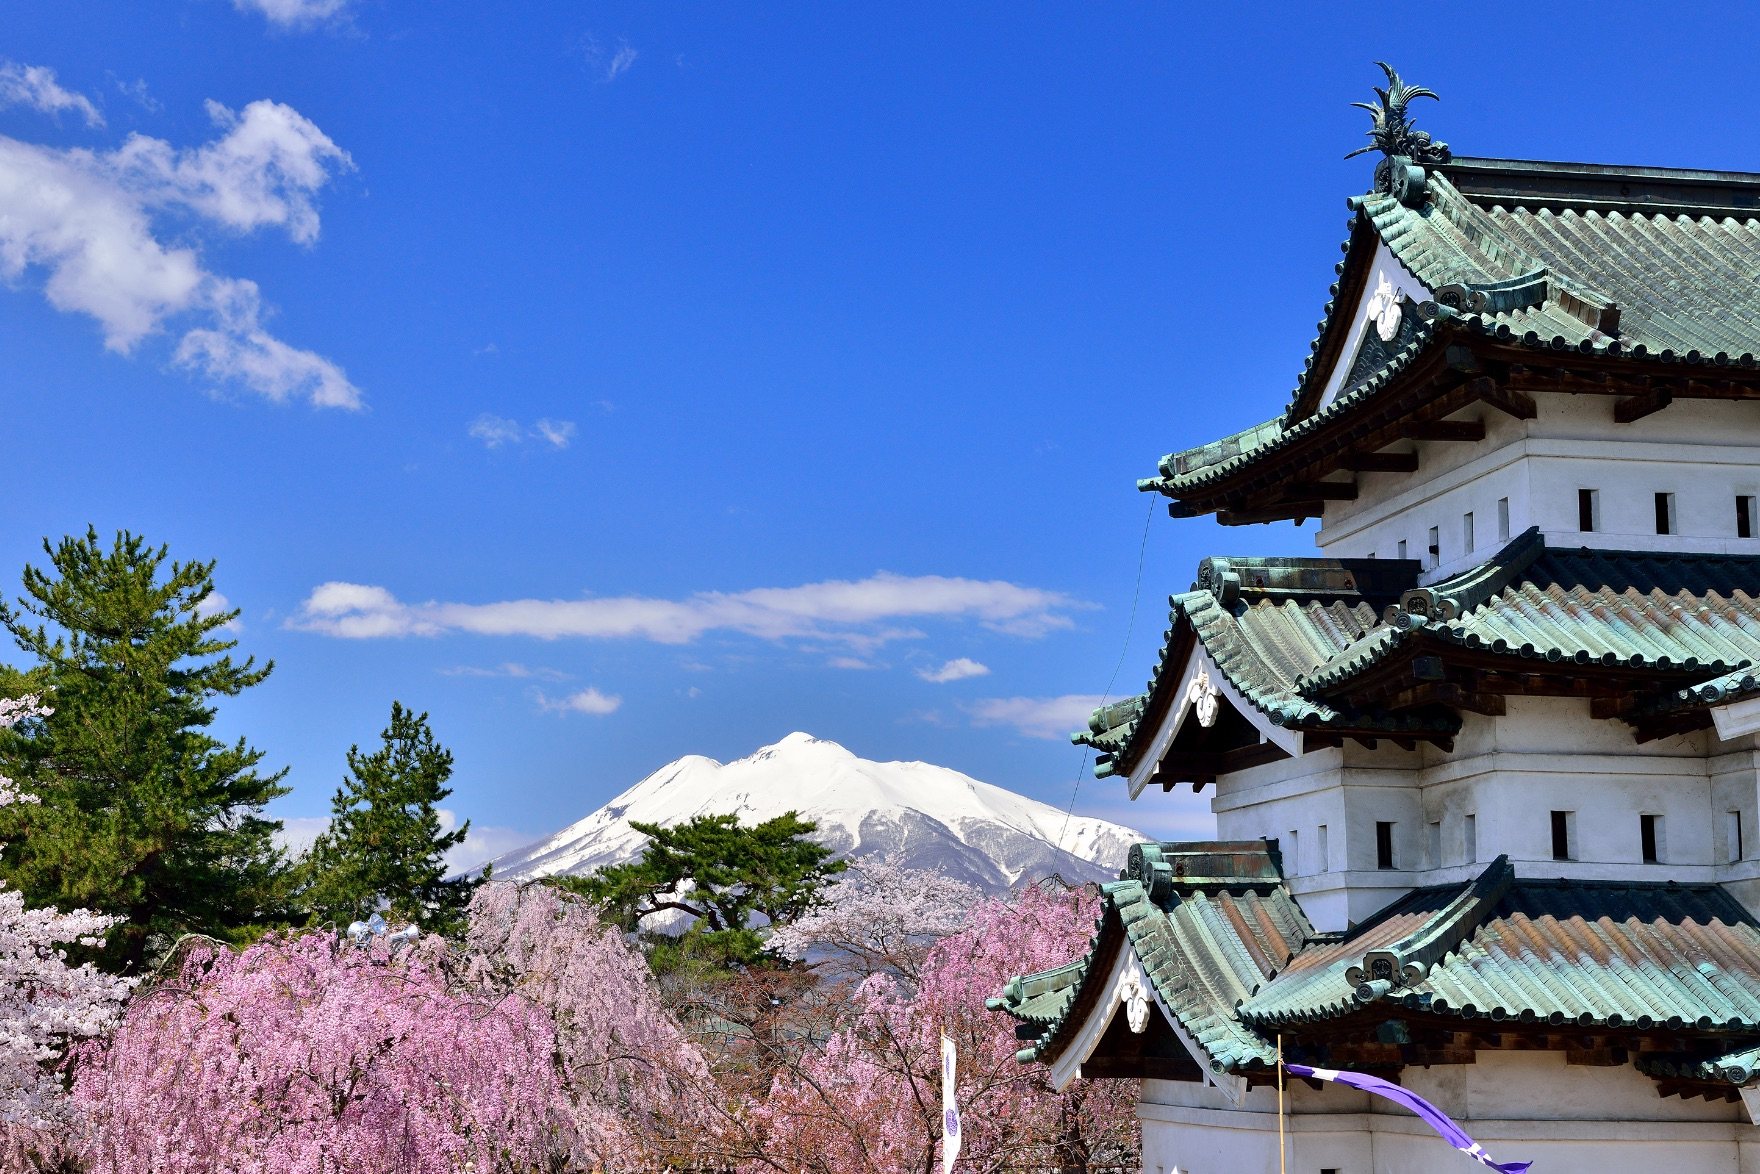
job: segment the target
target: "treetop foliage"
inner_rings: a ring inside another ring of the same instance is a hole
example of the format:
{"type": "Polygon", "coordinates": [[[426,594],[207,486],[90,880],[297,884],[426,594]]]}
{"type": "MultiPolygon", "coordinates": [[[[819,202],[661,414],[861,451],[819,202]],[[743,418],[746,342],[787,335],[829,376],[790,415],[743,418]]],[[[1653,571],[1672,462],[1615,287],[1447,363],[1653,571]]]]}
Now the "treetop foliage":
{"type": "Polygon", "coordinates": [[[286,792],[282,772],[258,774],[262,754],[241,739],[227,746],[205,732],[214,719],[213,698],[238,694],[266,680],[274,665],[232,658],[236,642],[221,633],[240,613],[214,606],[213,562],[170,562],[166,546],[153,548],[125,530],[107,544],[92,530],[45,545],[49,567],[27,566],[16,604],[0,603],[0,623],[35,664],[0,671],[0,693],[41,695],[52,711],[0,732],[0,767],[41,802],[0,811],[0,836],[14,845],[0,862],[0,873],[33,903],[94,909],[120,918],[108,937],[108,960],[123,966],[139,966],[151,938],[166,942],[188,930],[230,936],[274,915],[283,861],[271,838],[277,824],[262,817],[263,804],[286,792]]]}
{"type": "Polygon", "coordinates": [[[435,740],[426,712],[418,714],[395,701],[378,749],[365,754],[355,745],[347,752],[348,776],[333,797],[331,824],[317,839],[302,868],[310,877],[305,893],[315,922],[362,920],[384,905],[391,920],[417,923],[423,930],[455,937],[465,927],[464,913],[481,879],[466,877],[447,879],[446,853],[467,838],[469,821],[448,832],[443,826],[438,805],[449,796],[453,754],[435,740]]]}
{"type": "Polygon", "coordinates": [[[671,827],[634,820],[631,826],[651,838],[639,859],[605,868],[571,885],[602,906],[612,918],[632,932],[651,914],[675,910],[699,919],[711,934],[749,933],[755,920],[784,925],[819,905],[827,882],[848,867],[828,849],[810,839],[817,825],[792,811],[753,826],[743,826],[736,815],[703,815],[671,827]]]}

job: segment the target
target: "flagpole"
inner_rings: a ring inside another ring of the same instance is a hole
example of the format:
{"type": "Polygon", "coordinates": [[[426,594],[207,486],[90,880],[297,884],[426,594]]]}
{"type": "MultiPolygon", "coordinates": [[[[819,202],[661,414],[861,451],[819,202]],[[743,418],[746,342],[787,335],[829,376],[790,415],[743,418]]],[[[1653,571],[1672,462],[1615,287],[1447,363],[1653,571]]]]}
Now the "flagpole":
{"type": "Polygon", "coordinates": [[[1283,1044],[1281,1032],[1277,1036],[1277,1080],[1279,1140],[1279,1174],[1287,1174],[1286,1161],[1284,1083],[1283,1044]]]}

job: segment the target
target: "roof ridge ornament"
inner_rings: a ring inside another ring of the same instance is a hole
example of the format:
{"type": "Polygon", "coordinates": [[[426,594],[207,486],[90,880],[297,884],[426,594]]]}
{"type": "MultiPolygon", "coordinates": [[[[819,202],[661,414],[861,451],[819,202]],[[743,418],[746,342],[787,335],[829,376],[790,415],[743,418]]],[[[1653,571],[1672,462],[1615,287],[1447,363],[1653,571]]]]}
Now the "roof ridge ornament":
{"type": "Polygon", "coordinates": [[[1424,87],[1407,85],[1387,62],[1376,62],[1388,79],[1387,88],[1374,87],[1379,103],[1356,102],[1351,105],[1369,112],[1373,123],[1367,133],[1372,143],[1347,154],[1346,159],[1377,149],[1386,157],[1376,167],[1375,191],[1394,195],[1402,204],[1414,207],[1422,203],[1426,194],[1426,167],[1449,163],[1452,156],[1447,144],[1435,141],[1427,132],[1416,129],[1408,117],[1408,103],[1417,98],[1440,99],[1436,92],[1424,87]]]}

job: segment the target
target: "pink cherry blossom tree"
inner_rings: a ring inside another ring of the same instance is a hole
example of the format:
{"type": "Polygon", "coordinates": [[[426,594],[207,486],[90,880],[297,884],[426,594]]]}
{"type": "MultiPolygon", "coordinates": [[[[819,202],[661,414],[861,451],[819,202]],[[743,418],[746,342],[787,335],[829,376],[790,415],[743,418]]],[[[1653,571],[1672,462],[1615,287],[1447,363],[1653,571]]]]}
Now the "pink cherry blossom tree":
{"type": "MultiPolygon", "coordinates": [[[[57,1153],[71,1114],[56,1063],[67,1041],[96,1036],[112,1027],[133,983],[96,970],[90,963],[73,966],[67,962],[66,946],[98,947],[114,919],[81,910],[61,913],[53,908],[28,908],[19,892],[0,886],[0,1158],[8,1169],[25,1169],[29,1154],[57,1153]]],[[[27,698],[19,700],[0,699],[0,727],[50,711],[27,698]]],[[[36,802],[32,796],[19,793],[10,779],[0,777],[0,806],[36,802]]]]}
{"type": "Polygon", "coordinates": [[[187,952],[174,978],[138,996],[112,1038],[87,1045],[77,1058],[74,1100],[85,1116],[78,1149],[92,1174],[297,1174],[442,1174],[539,1169],[568,1144],[570,1125],[555,1063],[556,1035],[547,1013],[524,998],[491,998],[454,980],[445,944],[434,938],[394,954],[383,939],[364,949],[316,933],[288,941],[267,940],[237,953],[203,942],[187,952]]]}
{"type": "Polygon", "coordinates": [[[583,902],[552,888],[495,883],[477,891],[462,949],[432,936],[400,949],[379,938],[363,949],[320,934],[263,942],[237,953],[204,941],[189,950],[171,978],[139,996],[111,1039],[86,1045],[77,1058],[74,1097],[85,1118],[75,1147],[93,1174],[150,1170],[163,1174],[428,1174],[679,1169],[708,1148],[725,1111],[697,1048],[663,1009],[643,960],[583,902]]]}
{"type": "Polygon", "coordinates": [[[923,964],[935,943],[963,928],[971,911],[980,904],[982,895],[976,887],[932,870],[906,867],[894,857],[856,862],[827,889],[822,906],[777,929],[768,940],[769,950],[783,957],[807,961],[828,978],[859,978],[876,973],[889,973],[914,985],[921,978],[923,964]]]}
{"type": "Polygon", "coordinates": [[[713,1108],[719,1099],[703,1056],[663,1006],[646,963],[615,928],[603,923],[589,903],[549,885],[494,882],[480,888],[471,903],[466,943],[470,978],[485,989],[518,996],[545,1010],[557,1028],[560,1072],[573,1120],[573,1160],[581,1170],[631,1170],[679,1168],[702,1147],[717,1118],[713,1108]]]}
{"type": "Polygon", "coordinates": [[[764,1126],[763,1151],[744,1160],[743,1170],[786,1168],[844,1174],[932,1173],[938,1166],[940,1133],[939,1038],[945,1031],[959,1050],[958,1087],[965,1132],[961,1161],[971,1170],[1082,1168],[1089,1164],[1135,1165],[1139,1142],[1134,1115],[1134,1089],[1113,1081],[1082,1084],[1060,1095],[1051,1088],[1042,1067],[1019,1064],[1011,1019],[983,1006],[1010,976],[1064,963],[1084,950],[1097,908],[1093,894],[1042,884],[1025,888],[1007,900],[983,901],[972,909],[965,929],[938,942],[927,954],[916,989],[895,974],[877,973],[854,987],[847,1023],[777,1077],[766,1100],[753,1111],[764,1126]]]}

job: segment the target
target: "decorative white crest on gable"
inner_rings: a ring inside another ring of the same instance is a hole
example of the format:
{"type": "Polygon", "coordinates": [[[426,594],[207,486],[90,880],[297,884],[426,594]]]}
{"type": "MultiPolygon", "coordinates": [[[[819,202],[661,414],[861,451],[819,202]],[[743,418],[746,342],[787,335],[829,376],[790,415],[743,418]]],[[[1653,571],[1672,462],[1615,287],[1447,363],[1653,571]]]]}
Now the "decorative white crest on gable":
{"type": "Polygon", "coordinates": [[[1133,957],[1133,964],[1123,976],[1118,989],[1119,998],[1125,1011],[1129,1028],[1135,1034],[1145,1033],[1149,1022],[1150,1008],[1150,995],[1144,984],[1144,977],[1140,963],[1133,957]]]}
{"type": "Polygon", "coordinates": [[[1200,668],[1187,687],[1187,701],[1194,709],[1201,727],[1210,728],[1214,726],[1219,713],[1220,690],[1205,668],[1200,668]]]}
{"type": "Polygon", "coordinates": [[[1367,315],[1375,323],[1378,336],[1382,342],[1391,342],[1397,334],[1401,319],[1404,294],[1393,286],[1384,271],[1378,274],[1378,284],[1368,304],[1367,315]]]}

